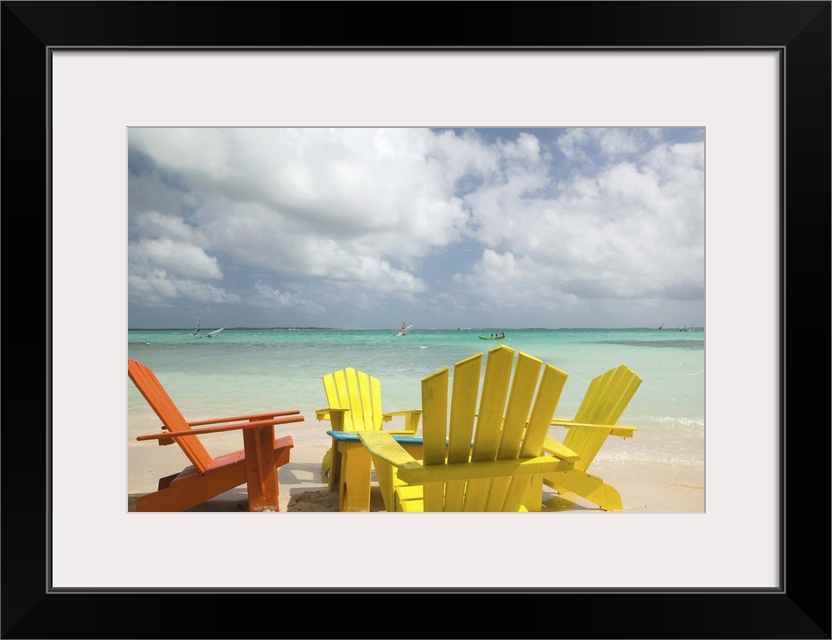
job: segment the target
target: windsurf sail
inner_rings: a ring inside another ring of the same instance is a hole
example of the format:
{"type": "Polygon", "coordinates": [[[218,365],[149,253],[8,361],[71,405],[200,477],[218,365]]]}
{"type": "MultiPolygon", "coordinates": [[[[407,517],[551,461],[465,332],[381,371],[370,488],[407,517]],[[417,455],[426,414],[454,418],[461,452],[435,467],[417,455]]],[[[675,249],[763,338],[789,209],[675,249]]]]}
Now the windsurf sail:
{"type": "Polygon", "coordinates": [[[405,321],[403,321],[401,329],[396,335],[399,336],[406,335],[409,331],[411,327],[412,329],[413,324],[407,326],[405,321]]]}
{"type": "Polygon", "coordinates": [[[192,334],[192,335],[196,336],[199,332],[200,330],[199,326],[200,318],[200,314],[198,314],[198,317],[196,323],[195,328],[192,334]]]}
{"type": "Polygon", "coordinates": [[[203,335],[202,338],[212,338],[222,331],[225,328],[221,328],[210,332],[203,335]]]}

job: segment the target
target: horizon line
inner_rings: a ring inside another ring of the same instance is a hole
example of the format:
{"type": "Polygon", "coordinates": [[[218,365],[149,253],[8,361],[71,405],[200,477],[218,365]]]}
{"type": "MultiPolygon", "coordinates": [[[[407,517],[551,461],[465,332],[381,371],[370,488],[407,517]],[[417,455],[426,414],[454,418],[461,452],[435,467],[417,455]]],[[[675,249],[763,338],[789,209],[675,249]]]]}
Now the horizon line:
{"type": "MultiPolygon", "coordinates": [[[[498,331],[513,331],[546,330],[552,331],[565,330],[632,330],[641,329],[659,331],[672,331],[704,329],[704,326],[684,325],[679,327],[660,328],[656,327],[640,326],[612,327],[519,327],[507,328],[487,327],[458,327],[456,331],[498,331]]],[[[298,326],[249,327],[244,326],[222,328],[225,330],[302,330],[339,331],[384,331],[395,330],[395,328],[369,328],[363,327],[353,328],[298,326]]],[[[177,327],[155,328],[128,327],[128,331],[192,331],[193,327],[177,327]]],[[[416,331],[454,331],[453,328],[431,328],[416,329],[416,331]]]]}

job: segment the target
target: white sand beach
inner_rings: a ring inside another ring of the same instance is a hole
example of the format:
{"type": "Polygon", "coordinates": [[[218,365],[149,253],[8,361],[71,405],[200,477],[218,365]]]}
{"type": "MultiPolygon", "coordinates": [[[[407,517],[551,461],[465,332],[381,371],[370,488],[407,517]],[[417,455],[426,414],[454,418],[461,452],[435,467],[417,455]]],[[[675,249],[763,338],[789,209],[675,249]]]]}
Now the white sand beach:
{"type": "MultiPolygon", "coordinates": [[[[622,497],[625,512],[704,513],[704,485],[687,477],[684,469],[668,464],[635,464],[631,462],[613,462],[597,460],[590,471],[618,489],[622,497]]],[[[302,434],[291,451],[290,462],[279,468],[280,512],[338,512],[338,492],[329,492],[320,470],[321,460],[328,447],[317,440],[309,443],[302,434]]],[[[134,448],[129,470],[128,511],[134,511],[136,495],[155,491],[157,479],[176,472],[187,466],[187,460],[178,446],[159,447],[153,443],[143,442],[134,448]]],[[[246,486],[242,485],[191,509],[196,512],[247,511],[246,486]]],[[[576,503],[557,499],[554,491],[545,488],[555,500],[549,500],[543,510],[565,513],[603,512],[595,505],[578,498],[576,503]]],[[[374,480],[371,495],[370,511],[384,511],[384,506],[377,486],[374,480]]],[[[325,431],[313,419],[312,423],[287,426],[325,431]]]]}

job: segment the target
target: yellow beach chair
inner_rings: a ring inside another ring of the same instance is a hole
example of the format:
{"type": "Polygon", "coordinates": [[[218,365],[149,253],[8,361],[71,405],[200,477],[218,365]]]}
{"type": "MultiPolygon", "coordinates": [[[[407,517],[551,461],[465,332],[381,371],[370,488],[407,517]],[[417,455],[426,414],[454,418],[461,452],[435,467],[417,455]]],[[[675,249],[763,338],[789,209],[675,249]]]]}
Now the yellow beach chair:
{"type": "MultiPolygon", "coordinates": [[[[623,507],[621,496],[615,488],[603,482],[601,478],[588,474],[587,470],[610,435],[626,438],[632,437],[637,428],[616,424],[642,382],[641,378],[623,364],[593,379],[573,420],[555,419],[550,423],[554,426],[566,427],[568,431],[562,443],[554,438],[547,436],[543,448],[543,452],[560,457],[564,455],[564,448],[578,456],[572,469],[544,475],[542,483],[558,491],[559,495],[547,501],[552,507],[564,500],[572,501],[571,494],[580,496],[607,511],[621,511],[623,507]]],[[[540,510],[541,505],[533,500],[526,505],[531,510],[540,510]]],[[[542,501],[542,484],[538,495],[542,501]]]]}
{"type": "Polygon", "coordinates": [[[526,511],[523,504],[531,489],[542,490],[542,475],[572,468],[574,454],[563,457],[542,454],[542,447],[567,375],[554,367],[521,352],[512,373],[515,351],[505,346],[489,350],[481,392],[482,352],[454,365],[452,395],[449,399],[449,369],[445,368],[422,380],[423,436],[423,459],[418,459],[399,445],[389,433],[378,431],[359,431],[358,436],[373,459],[387,511],[440,512],[526,511]]]}
{"type": "Polygon", "coordinates": [[[330,420],[331,430],[327,431],[333,441],[322,462],[322,474],[327,476],[329,491],[339,490],[339,507],[341,511],[370,511],[371,461],[355,432],[383,430],[384,424],[392,421],[394,417],[404,417],[404,429],[389,429],[385,432],[396,436],[406,448],[417,455],[421,455],[421,439],[416,437],[422,410],[383,412],[381,401],[381,384],[379,379],[351,367],[322,376],[328,408],[316,410],[317,420],[330,420]]]}

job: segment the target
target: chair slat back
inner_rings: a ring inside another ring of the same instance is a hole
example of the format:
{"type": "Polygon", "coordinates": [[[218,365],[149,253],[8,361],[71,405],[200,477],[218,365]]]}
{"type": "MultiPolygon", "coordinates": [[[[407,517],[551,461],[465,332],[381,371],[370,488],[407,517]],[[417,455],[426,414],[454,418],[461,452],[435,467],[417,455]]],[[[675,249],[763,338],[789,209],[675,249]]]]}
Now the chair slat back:
{"type": "Polygon", "coordinates": [[[322,376],[328,406],[333,408],[350,409],[344,415],[344,431],[378,430],[382,429],[381,388],[380,381],[376,378],[352,368],[346,368],[322,376]]]}
{"type": "MultiPolygon", "coordinates": [[[[128,375],[142,395],[168,430],[172,432],[190,431],[191,428],[152,370],[137,361],[128,358],[128,375]]],[[[197,436],[174,439],[194,466],[203,474],[213,459],[199,440],[197,436]]]]}
{"type": "MultiPolygon", "coordinates": [[[[483,354],[478,354],[454,364],[452,394],[449,401],[449,369],[445,368],[422,380],[423,437],[424,465],[466,462],[487,464],[496,461],[539,456],[567,376],[561,371],[521,352],[513,369],[515,351],[502,345],[489,351],[480,393],[480,382],[483,354]]],[[[424,511],[517,511],[532,480],[531,476],[517,477],[508,476],[429,483],[424,485],[424,511]]]]}
{"type": "MultiPolygon", "coordinates": [[[[625,410],[643,380],[624,364],[610,370],[592,380],[574,419],[574,422],[615,425],[625,410]]],[[[576,427],[571,427],[563,441],[564,445],[576,452],[580,456],[580,460],[574,467],[584,471],[594,459],[608,437],[610,430],[576,427]]]]}

